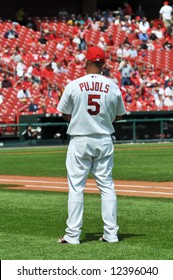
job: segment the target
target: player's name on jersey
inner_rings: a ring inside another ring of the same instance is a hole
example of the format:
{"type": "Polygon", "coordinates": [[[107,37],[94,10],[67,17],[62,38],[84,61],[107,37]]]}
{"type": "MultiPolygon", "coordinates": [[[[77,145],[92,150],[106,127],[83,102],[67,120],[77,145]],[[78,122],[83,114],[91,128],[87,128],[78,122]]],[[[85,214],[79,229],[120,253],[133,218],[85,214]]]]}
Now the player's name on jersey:
{"type": "Polygon", "coordinates": [[[79,84],[80,89],[82,92],[85,91],[97,91],[101,92],[108,93],[110,86],[109,84],[106,84],[102,82],[97,82],[91,81],[93,82],[83,82],[79,84]]]}

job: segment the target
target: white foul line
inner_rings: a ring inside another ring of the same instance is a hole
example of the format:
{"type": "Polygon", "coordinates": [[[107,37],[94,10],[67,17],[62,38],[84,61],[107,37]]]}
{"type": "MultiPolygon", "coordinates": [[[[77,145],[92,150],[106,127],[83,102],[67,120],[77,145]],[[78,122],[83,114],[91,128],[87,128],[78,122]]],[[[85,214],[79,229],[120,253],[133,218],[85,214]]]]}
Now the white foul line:
{"type": "MultiPolygon", "coordinates": [[[[147,191],[143,191],[127,190],[117,190],[117,192],[135,193],[139,193],[152,194],[160,194],[169,195],[173,195],[173,193],[159,192],[147,191]]],[[[29,187],[30,188],[44,188],[48,189],[46,188],[57,189],[62,189],[62,188],[66,190],[68,190],[68,187],[52,186],[45,186],[29,185],[25,185],[25,188],[29,187]]],[[[87,188],[84,190],[95,191],[99,191],[98,189],[94,188],[87,188]]]]}
{"type": "MultiPolygon", "coordinates": [[[[0,177],[0,183],[1,181],[6,182],[15,182],[19,183],[17,182],[28,183],[38,183],[59,184],[67,185],[69,183],[65,182],[58,181],[56,182],[50,181],[34,180],[22,180],[18,179],[20,180],[15,179],[17,180],[9,179],[1,179],[0,177]]],[[[122,187],[139,188],[158,188],[170,190],[168,189],[172,190],[173,189],[172,187],[152,186],[133,185],[125,184],[121,184],[115,183],[115,187],[122,187]]],[[[87,183],[86,186],[95,186],[97,187],[96,183],[87,183]]]]}

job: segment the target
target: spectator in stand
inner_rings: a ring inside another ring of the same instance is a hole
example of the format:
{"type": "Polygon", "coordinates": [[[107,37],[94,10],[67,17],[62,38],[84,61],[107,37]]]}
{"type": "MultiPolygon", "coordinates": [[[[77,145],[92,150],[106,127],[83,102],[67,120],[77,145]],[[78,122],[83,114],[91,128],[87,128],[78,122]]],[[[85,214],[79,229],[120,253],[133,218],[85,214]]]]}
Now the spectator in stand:
{"type": "Polygon", "coordinates": [[[125,59],[128,58],[129,54],[128,49],[129,49],[129,45],[127,44],[122,44],[120,45],[119,46],[119,47],[116,52],[119,63],[120,62],[125,59]]]}
{"type": "Polygon", "coordinates": [[[94,31],[98,31],[100,27],[100,25],[99,21],[96,20],[96,18],[92,18],[91,25],[91,29],[96,30],[94,31]]]}
{"type": "Polygon", "coordinates": [[[47,109],[47,113],[49,114],[53,114],[54,115],[59,113],[59,110],[58,112],[57,107],[59,102],[57,103],[52,101],[49,105],[47,109]]]}
{"type": "Polygon", "coordinates": [[[79,36],[80,35],[75,35],[77,36],[74,36],[72,40],[72,44],[74,49],[79,50],[80,48],[81,40],[79,36]]]}
{"type": "Polygon", "coordinates": [[[10,30],[6,31],[4,35],[4,38],[13,39],[18,38],[18,34],[15,26],[13,26],[10,30]]]}
{"type": "Polygon", "coordinates": [[[149,38],[148,34],[144,32],[140,32],[138,35],[139,40],[141,40],[143,42],[147,42],[147,41],[149,38]]]}
{"type": "Polygon", "coordinates": [[[15,15],[16,21],[21,25],[26,25],[26,17],[27,15],[24,10],[23,7],[21,7],[16,11],[15,15]]]}
{"type": "Polygon", "coordinates": [[[158,39],[163,39],[164,35],[164,27],[163,29],[162,24],[158,24],[155,30],[154,28],[153,31],[154,33],[158,39]]]}
{"type": "Polygon", "coordinates": [[[107,45],[107,49],[110,49],[108,48],[114,46],[115,43],[114,42],[113,35],[112,34],[108,34],[108,37],[106,41],[107,45]]]}
{"type": "Polygon", "coordinates": [[[158,96],[155,98],[155,103],[156,107],[160,110],[163,108],[164,104],[164,99],[162,94],[161,93],[160,95],[158,91],[158,96]]]}
{"type": "MultiPolygon", "coordinates": [[[[83,63],[85,59],[85,55],[84,54],[81,50],[77,50],[75,56],[75,60],[76,66],[82,64],[83,63]]],[[[68,69],[66,68],[64,68],[66,73],[68,72],[68,69]]]]}
{"type": "Polygon", "coordinates": [[[28,113],[28,108],[27,99],[25,98],[20,98],[20,103],[18,105],[18,112],[21,113],[28,113]]]}
{"type": "Polygon", "coordinates": [[[27,70],[27,72],[26,72],[29,76],[30,77],[32,78],[33,82],[38,83],[42,82],[41,81],[41,72],[42,74],[41,70],[40,63],[32,63],[27,70]]]}
{"type": "Polygon", "coordinates": [[[68,13],[63,6],[58,12],[58,17],[60,21],[67,21],[68,17],[69,19],[69,14],[68,13]]]}
{"type": "Polygon", "coordinates": [[[54,71],[52,72],[56,74],[61,73],[65,73],[66,71],[67,70],[63,68],[61,62],[52,61],[51,64],[51,69],[54,71]]]}
{"type": "Polygon", "coordinates": [[[145,16],[145,12],[142,7],[142,5],[138,5],[137,9],[134,14],[135,19],[136,17],[140,17],[140,19],[143,19],[145,16]]]}
{"type": "Polygon", "coordinates": [[[166,106],[170,108],[171,107],[173,107],[173,92],[172,85],[171,87],[172,82],[170,82],[170,86],[167,86],[171,88],[170,89],[169,91],[167,87],[165,90],[165,95],[164,102],[164,106],[166,106]]]}
{"type": "Polygon", "coordinates": [[[43,49],[41,52],[40,57],[39,55],[39,60],[41,63],[43,65],[48,62],[49,59],[49,55],[46,49],[43,49]]]}
{"type": "Polygon", "coordinates": [[[135,45],[131,45],[128,49],[127,53],[128,51],[128,56],[130,59],[134,59],[138,57],[138,53],[135,47],[133,46],[135,45]]]}
{"type": "Polygon", "coordinates": [[[99,47],[105,51],[106,51],[107,47],[107,44],[104,37],[102,36],[101,36],[97,45],[99,47]]]}
{"type": "Polygon", "coordinates": [[[35,22],[34,18],[30,17],[27,17],[26,22],[26,28],[33,29],[35,31],[39,30],[38,29],[38,27],[36,21],[35,22]]]}
{"type": "Polygon", "coordinates": [[[170,40],[168,38],[163,44],[163,48],[166,50],[171,50],[173,46],[170,40]]]}
{"type": "Polygon", "coordinates": [[[83,50],[82,51],[86,49],[86,38],[85,40],[86,35],[86,31],[84,25],[80,25],[80,26],[79,30],[78,35],[80,39],[79,50],[83,50]]]}
{"type": "Polygon", "coordinates": [[[172,6],[170,6],[168,1],[165,1],[159,11],[159,16],[160,18],[163,22],[165,27],[171,26],[172,24],[172,14],[173,10],[172,6]]]}
{"type": "Polygon", "coordinates": [[[38,39],[37,42],[42,45],[46,45],[48,40],[47,38],[47,34],[46,33],[42,31],[41,35],[38,39]]]}
{"type": "Polygon", "coordinates": [[[153,40],[149,39],[146,44],[147,45],[147,49],[150,50],[155,50],[155,44],[154,46],[153,40]]]}
{"type": "Polygon", "coordinates": [[[128,18],[132,18],[133,14],[133,11],[131,6],[128,2],[124,2],[123,6],[124,4],[123,13],[125,17],[126,15],[130,17],[128,18]]]}
{"type": "Polygon", "coordinates": [[[7,64],[10,63],[12,54],[11,49],[9,45],[8,45],[4,47],[4,51],[1,50],[1,60],[7,64]]]}
{"type": "Polygon", "coordinates": [[[48,92],[49,82],[46,77],[42,77],[41,80],[40,84],[38,83],[34,84],[39,87],[39,90],[41,94],[42,95],[46,97],[48,96],[48,92]]]}
{"type": "Polygon", "coordinates": [[[105,18],[106,19],[102,19],[100,23],[100,31],[102,32],[106,32],[107,31],[109,27],[109,23],[107,19],[105,18]]]}
{"type": "Polygon", "coordinates": [[[21,62],[22,56],[20,52],[20,50],[17,50],[15,49],[12,54],[11,56],[11,60],[12,60],[16,63],[18,63],[20,60],[21,62]]]}
{"type": "Polygon", "coordinates": [[[24,74],[27,68],[25,64],[23,59],[20,59],[16,66],[16,75],[20,78],[24,77],[24,74]]]}
{"type": "Polygon", "coordinates": [[[157,85],[159,86],[158,95],[162,95],[164,98],[164,85],[160,83],[157,85]]]}
{"type": "Polygon", "coordinates": [[[152,29],[150,34],[149,35],[149,39],[153,41],[157,39],[158,39],[158,38],[155,33],[155,29],[152,29]]]}
{"type": "Polygon", "coordinates": [[[47,112],[47,107],[45,103],[42,103],[37,112],[37,114],[46,114],[47,112]]]}
{"type": "Polygon", "coordinates": [[[1,87],[4,88],[9,88],[13,86],[13,85],[10,79],[8,74],[3,74],[3,78],[1,82],[1,87]]]}
{"type": "Polygon", "coordinates": [[[154,48],[157,50],[162,49],[163,49],[162,41],[159,39],[157,39],[153,41],[154,48]]]}
{"type": "Polygon", "coordinates": [[[141,86],[140,81],[140,79],[139,81],[140,76],[138,71],[133,71],[131,74],[130,80],[131,78],[131,84],[136,88],[140,88],[140,84],[141,86]]]}
{"type": "Polygon", "coordinates": [[[155,100],[153,95],[149,92],[145,95],[145,102],[144,103],[147,108],[147,110],[152,110],[154,108],[155,104],[155,100]]]}
{"type": "Polygon", "coordinates": [[[128,35],[126,35],[122,43],[127,47],[131,46],[131,43],[128,37],[128,35]]]}
{"type": "Polygon", "coordinates": [[[30,98],[30,103],[28,107],[28,111],[31,112],[37,112],[38,110],[38,104],[35,102],[34,98],[30,98]]]}
{"type": "Polygon", "coordinates": [[[31,94],[29,89],[26,89],[22,84],[21,87],[17,93],[17,98],[21,99],[25,98],[23,99],[30,98],[31,98],[31,94]]]}
{"type": "Polygon", "coordinates": [[[141,110],[143,103],[142,97],[137,93],[134,97],[134,99],[133,103],[134,107],[137,111],[140,110],[141,110]]]}
{"type": "Polygon", "coordinates": [[[58,33],[56,29],[56,27],[52,27],[52,29],[50,29],[49,40],[53,40],[57,41],[58,39],[58,33]]]}
{"type": "Polygon", "coordinates": [[[49,98],[53,99],[57,101],[59,101],[60,95],[61,95],[60,90],[56,84],[52,84],[50,88],[49,86],[48,93],[49,98]]]}
{"type": "Polygon", "coordinates": [[[133,67],[132,69],[131,65],[128,60],[124,60],[123,63],[122,65],[121,63],[121,67],[120,65],[118,69],[121,73],[121,86],[131,85],[131,81],[130,76],[131,78],[131,74],[133,71],[133,67]]]}
{"type": "Polygon", "coordinates": [[[149,22],[148,22],[146,17],[145,17],[142,19],[141,20],[139,24],[139,31],[142,33],[148,33],[146,32],[150,29],[150,25],[149,22]]]}
{"type": "Polygon", "coordinates": [[[129,104],[133,104],[132,103],[133,100],[132,95],[128,89],[126,89],[126,92],[124,97],[124,101],[129,104]]]}
{"type": "Polygon", "coordinates": [[[171,26],[168,26],[164,32],[163,35],[164,33],[164,38],[167,39],[171,40],[172,38],[173,31],[171,26]]]}
{"type": "Polygon", "coordinates": [[[116,14],[114,22],[115,25],[118,26],[121,24],[121,16],[118,14],[116,14]]]}
{"type": "Polygon", "coordinates": [[[34,33],[30,33],[32,34],[28,37],[30,38],[27,38],[27,44],[34,47],[34,45],[35,47],[38,42],[38,40],[34,33]]]}
{"type": "Polygon", "coordinates": [[[65,42],[63,39],[62,41],[58,41],[56,47],[57,51],[62,51],[65,47],[65,42]]]}
{"type": "Polygon", "coordinates": [[[121,62],[123,60],[124,54],[123,56],[124,52],[124,48],[123,44],[120,44],[117,49],[116,52],[116,54],[118,62],[121,62]]]}
{"type": "Polygon", "coordinates": [[[3,94],[0,90],[0,104],[2,104],[4,100],[3,94]]]}
{"type": "Polygon", "coordinates": [[[152,84],[151,93],[154,98],[155,101],[158,97],[159,88],[157,84],[156,84],[153,86],[152,84]]]}
{"type": "Polygon", "coordinates": [[[173,82],[170,80],[169,79],[165,88],[165,91],[164,92],[165,96],[173,96],[173,82]]]}
{"type": "Polygon", "coordinates": [[[28,74],[25,74],[23,80],[22,78],[22,83],[25,89],[31,88],[33,85],[32,80],[31,80],[29,76],[28,78],[28,74]]]}

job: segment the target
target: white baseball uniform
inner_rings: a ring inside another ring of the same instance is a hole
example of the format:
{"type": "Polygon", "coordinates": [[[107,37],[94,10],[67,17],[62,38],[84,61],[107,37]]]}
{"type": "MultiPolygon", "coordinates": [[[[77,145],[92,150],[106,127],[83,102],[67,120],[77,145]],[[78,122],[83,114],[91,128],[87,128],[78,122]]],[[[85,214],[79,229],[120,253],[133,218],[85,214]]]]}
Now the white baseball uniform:
{"type": "Polygon", "coordinates": [[[76,244],[80,243],[80,237],[82,224],[83,210],[83,193],[89,171],[91,171],[94,176],[101,193],[102,205],[102,217],[104,225],[104,232],[103,236],[106,241],[111,242],[118,242],[117,231],[118,231],[117,218],[117,206],[116,195],[114,187],[114,183],[112,178],[113,158],[114,147],[112,142],[111,135],[114,131],[112,123],[117,116],[123,116],[126,112],[121,93],[118,86],[110,79],[105,77],[100,74],[88,74],[71,82],[67,85],[58,106],[58,111],[71,115],[71,120],[67,132],[71,137],[67,154],[66,164],[68,175],[69,192],[68,203],[68,215],[66,233],[64,237],[67,242],[72,244],[76,244]]]}

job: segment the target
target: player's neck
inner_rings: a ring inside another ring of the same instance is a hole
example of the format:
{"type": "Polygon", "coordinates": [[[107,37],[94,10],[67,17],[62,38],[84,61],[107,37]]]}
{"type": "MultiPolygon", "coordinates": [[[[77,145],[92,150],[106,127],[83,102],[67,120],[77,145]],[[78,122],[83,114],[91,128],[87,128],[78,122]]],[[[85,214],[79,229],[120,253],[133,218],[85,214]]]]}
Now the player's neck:
{"type": "Polygon", "coordinates": [[[99,70],[97,67],[88,67],[87,70],[87,74],[101,74],[100,68],[99,70]]]}

